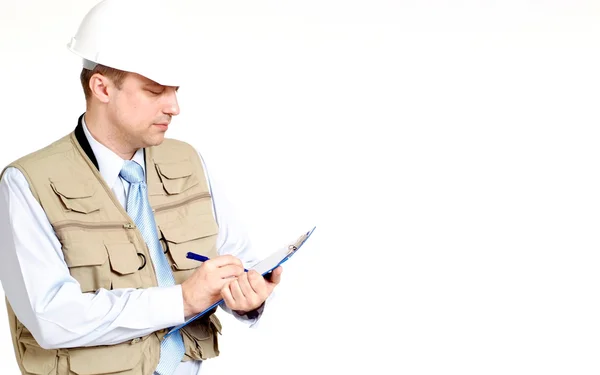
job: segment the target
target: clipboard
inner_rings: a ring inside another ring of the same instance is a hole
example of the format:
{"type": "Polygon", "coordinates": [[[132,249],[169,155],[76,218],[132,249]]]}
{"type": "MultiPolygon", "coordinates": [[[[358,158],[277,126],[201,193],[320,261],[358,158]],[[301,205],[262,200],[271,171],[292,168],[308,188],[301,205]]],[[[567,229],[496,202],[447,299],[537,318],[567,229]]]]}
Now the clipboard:
{"type": "MultiPolygon", "coordinates": [[[[288,260],[297,252],[313,233],[316,228],[316,226],[307,232],[301,235],[298,239],[287,246],[280,249],[250,268],[260,273],[263,277],[267,276],[276,268],[288,260]]],[[[180,329],[195,320],[201,317],[225,301],[222,299],[215,303],[203,311],[185,321],[185,322],[179,325],[172,327],[165,336],[165,337],[180,329]]]]}

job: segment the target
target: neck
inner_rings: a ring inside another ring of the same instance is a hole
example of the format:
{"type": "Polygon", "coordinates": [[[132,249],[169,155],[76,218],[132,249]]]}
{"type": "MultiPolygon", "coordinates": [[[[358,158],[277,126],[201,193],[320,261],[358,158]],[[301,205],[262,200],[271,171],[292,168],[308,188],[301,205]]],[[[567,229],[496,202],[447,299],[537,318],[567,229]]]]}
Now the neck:
{"type": "Polygon", "coordinates": [[[127,142],[127,137],[103,115],[96,109],[88,107],[84,116],[86,126],[94,139],[112,151],[125,160],[130,160],[138,149],[127,142]]]}

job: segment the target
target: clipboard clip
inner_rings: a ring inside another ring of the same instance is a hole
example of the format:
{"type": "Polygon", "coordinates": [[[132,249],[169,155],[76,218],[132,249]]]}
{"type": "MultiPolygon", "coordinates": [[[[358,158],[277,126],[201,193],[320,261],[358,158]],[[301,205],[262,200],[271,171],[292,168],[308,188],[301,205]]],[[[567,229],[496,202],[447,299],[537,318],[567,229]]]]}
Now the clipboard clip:
{"type": "Polygon", "coordinates": [[[293,243],[288,246],[288,255],[292,254],[301,247],[304,243],[310,236],[316,227],[316,226],[309,231],[302,235],[293,243]]]}

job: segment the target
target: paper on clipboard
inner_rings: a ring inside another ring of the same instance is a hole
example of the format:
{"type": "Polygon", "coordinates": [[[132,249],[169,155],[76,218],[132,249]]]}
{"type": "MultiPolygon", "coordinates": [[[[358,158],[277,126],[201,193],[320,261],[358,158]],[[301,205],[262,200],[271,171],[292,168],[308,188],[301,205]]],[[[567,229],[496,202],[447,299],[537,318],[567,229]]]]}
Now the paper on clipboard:
{"type": "MultiPolygon", "coordinates": [[[[285,262],[294,255],[312,234],[316,227],[312,227],[314,228],[300,236],[297,240],[275,252],[249,269],[255,270],[259,273],[264,276],[285,262]]],[[[209,312],[225,301],[221,300],[212,305],[208,308],[179,325],[171,328],[167,334],[168,335],[172,333],[201,317],[208,312],[209,312]]]]}
{"type": "Polygon", "coordinates": [[[252,267],[251,269],[255,270],[259,273],[264,276],[289,259],[303,244],[310,236],[316,227],[304,234],[293,243],[277,251],[252,267]]]}

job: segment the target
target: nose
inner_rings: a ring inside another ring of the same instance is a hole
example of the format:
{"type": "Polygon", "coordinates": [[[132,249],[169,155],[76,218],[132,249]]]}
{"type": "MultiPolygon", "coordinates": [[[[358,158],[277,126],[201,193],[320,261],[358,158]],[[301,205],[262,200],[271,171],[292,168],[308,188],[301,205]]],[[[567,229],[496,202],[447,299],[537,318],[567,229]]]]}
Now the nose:
{"type": "Polygon", "coordinates": [[[164,110],[163,111],[164,113],[169,115],[174,116],[178,115],[180,113],[180,109],[177,98],[177,93],[176,88],[170,86],[167,90],[168,92],[166,96],[166,105],[164,110]]]}

